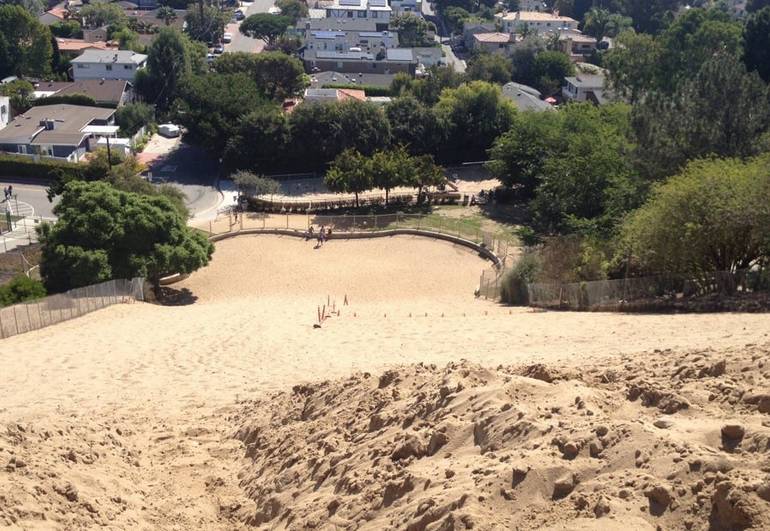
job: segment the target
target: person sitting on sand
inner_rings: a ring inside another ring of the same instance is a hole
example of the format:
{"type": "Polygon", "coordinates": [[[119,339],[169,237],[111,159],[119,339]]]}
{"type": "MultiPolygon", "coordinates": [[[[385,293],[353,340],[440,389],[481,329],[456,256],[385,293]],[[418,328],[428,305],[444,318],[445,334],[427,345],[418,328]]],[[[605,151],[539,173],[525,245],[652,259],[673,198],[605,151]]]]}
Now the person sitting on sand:
{"type": "Polygon", "coordinates": [[[330,239],[332,234],[332,229],[330,226],[327,230],[326,237],[326,239],[330,239]]]}
{"type": "Polygon", "coordinates": [[[307,232],[307,239],[309,239],[313,237],[314,233],[314,228],[311,224],[307,232]]]}

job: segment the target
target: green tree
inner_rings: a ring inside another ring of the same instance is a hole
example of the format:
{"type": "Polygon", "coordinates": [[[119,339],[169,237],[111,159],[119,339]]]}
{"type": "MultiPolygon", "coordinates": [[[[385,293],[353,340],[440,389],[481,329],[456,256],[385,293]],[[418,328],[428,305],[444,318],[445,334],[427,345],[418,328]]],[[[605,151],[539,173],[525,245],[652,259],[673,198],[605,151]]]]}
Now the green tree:
{"type": "Polygon", "coordinates": [[[291,18],[284,16],[278,16],[266,13],[260,13],[251,15],[244,20],[239,27],[239,31],[243,34],[250,37],[264,40],[270,46],[274,45],[277,39],[284,34],[292,22],[291,18]]]}
{"type": "Polygon", "coordinates": [[[119,191],[106,183],[74,181],[66,185],[60,201],[53,209],[58,218],[54,225],[44,224],[39,230],[42,247],[41,273],[46,287],[50,292],[59,292],[116,278],[145,277],[158,289],[160,277],[174,273],[190,273],[207,264],[213,252],[213,245],[201,234],[189,228],[168,199],[157,196],[148,196],[119,191]]]}
{"type": "Polygon", "coordinates": [[[277,106],[270,104],[265,104],[254,109],[241,119],[234,135],[228,139],[223,157],[225,167],[231,169],[247,169],[264,173],[267,172],[285,169],[290,153],[290,134],[288,121],[286,115],[277,106]]]}
{"type": "Polygon", "coordinates": [[[606,9],[592,7],[585,15],[583,22],[583,32],[589,35],[600,41],[605,37],[609,37],[613,38],[622,32],[630,28],[633,21],[629,18],[617,13],[612,13],[606,9]]]}
{"type": "Polygon", "coordinates": [[[0,78],[8,75],[45,77],[50,73],[53,53],[51,44],[52,36],[49,29],[41,24],[23,7],[16,5],[0,5],[0,78]]]}
{"type": "Polygon", "coordinates": [[[485,160],[486,153],[496,138],[509,129],[516,111],[512,104],[503,98],[499,87],[480,81],[474,81],[454,89],[444,89],[435,110],[440,119],[447,124],[448,134],[443,159],[457,161],[485,160]]]}
{"type": "Polygon", "coordinates": [[[53,24],[48,27],[54,36],[64,38],[82,38],[82,29],[80,23],[74,19],[67,19],[53,24]]]}
{"type": "Polygon", "coordinates": [[[272,195],[278,193],[281,184],[277,181],[248,171],[241,170],[232,174],[230,177],[234,182],[240,192],[249,197],[255,197],[265,195],[272,195]]]}
{"type": "Polygon", "coordinates": [[[392,137],[402,144],[413,154],[434,154],[438,152],[444,139],[445,128],[432,108],[422,103],[412,96],[403,96],[393,100],[384,108],[391,127],[392,137]]]}
{"type": "Polygon", "coordinates": [[[282,101],[286,98],[301,94],[308,83],[302,63],[298,58],[289,56],[281,52],[264,52],[256,55],[255,68],[252,74],[257,85],[269,99],[282,101]]]}
{"type": "Polygon", "coordinates": [[[12,110],[14,115],[26,112],[31,106],[31,97],[34,91],[34,87],[29,81],[19,79],[0,85],[0,95],[9,97],[12,110]]]}
{"type": "Polygon", "coordinates": [[[423,18],[407,11],[390,19],[390,29],[398,33],[400,46],[409,47],[432,46],[436,44],[432,37],[428,34],[432,32],[435,33],[436,29],[434,25],[423,18]]]}
{"type": "Polygon", "coordinates": [[[534,68],[534,74],[536,79],[535,86],[543,95],[550,96],[559,94],[565,78],[574,74],[574,66],[567,55],[560,51],[542,51],[535,57],[534,68]]]}
{"type": "Polygon", "coordinates": [[[744,43],[744,48],[743,59],[746,66],[749,71],[756,71],[763,80],[770,83],[770,6],[762,9],[750,16],[746,23],[743,35],[744,43]]]}
{"type": "Polygon", "coordinates": [[[634,108],[632,123],[637,142],[637,156],[643,173],[649,177],[658,178],[674,174],[690,160],[710,155],[725,157],[744,157],[753,155],[766,147],[761,140],[770,125],[770,96],[768,88],[755,72],[747,73],[744,64],[733,55],[722,52],[705,63],[696,77],[683,83],[673,95],[652,94],[634,108]]]}
{"type": "Polygon", "coordinates": [[[391,136],[390,126],[382,108],[376,104],[354,100],[347,100],[342,102],[307,104],[300,105],[291,114],[289,119],[292,145],[303,146],[303,159],[294,161],[298,168],[317,169],[333,161],[339,153],[350,147],[367,156],[389,145],[391,136]]]}
{"type": "MultiPolygon", "coordinates": [[[[433,66],[429,68],[426,76],[420,79],[411,80],[409,84],[403,86],[402,93],[407,93],[411,94],[423,103],[431,106],[437,103],[443,90],[447,88],[458,88],[466,79],[464,74],[456,72],[453,66],[433,66]]],[[[395,84],[399,78],[395,78],[393,82],[395,84]]]]}
{"type": "Polygon", "coordinates": [[[124,136],[132,136],[138,132],[142,127],[151,124],[154,119],[154,110],[151,105],[144,103],[129,103],[117,109],[115,116],[116,123],[120,128],[120,134],[124,136]]]}
{"type": "Polygon", "coordinates": [[[220,55],[212,64],[211,69],[215,72],[221,74],[232,74],[243,73],[251,75],[256,70],[257,58],[257,54],[245,52],[231,52],[220,55]]]}
{"type": "Polygon", "coordinates": [[[469,78],[475,80],[479,80],[493,83],[504,84],[511,80],[512,70],[512,63],[504,56],[499,54],[481,53],[477,53],[470,59],[466,73],[469,78]]]}
{"type": "Polygon", "coordinates": [[[770,255],[770,204],[767,200],[770,195],[770,160],[766,157],[744,162],[736,159],[711,159],[692,162],[680,174],[657,186],[646,203],[629,217],[622,227],[620,252],[625,256],[630,255],[636,266],[646,273],[696,273],[745,269],[770,255]]]}
{"type": "Polygon", "coordinates": [[[453,33],[458,34],[463,32],[465,21],[471,17],[470,13],[464,9],[460,7],[453,6],[446,9],[444,13],[444,18],[453,33]]]}
{"type": "Polygon", "coordinates": [[[526,38],[515,46],[512,52],[511,60],[512,68],[512,80],[525,85],[534,86],[538,81],[538,75],[535,62],[537,55],[546,49],[545,42],[540,38],[536,36],[526,38]]]}
{"type": "Polygon", "coordinates": [[[120,49],[132,50],[138,53],[143,53],[145,50],[145,46],[140,40],[138,33],[126,27],[122,27],[111,33],[110,39],[118,42],[120,49]]]}
{"type": "Polygon", "coordinates": [[[97,2],[92,2],[82,7],[79,12],[78,15],[81,20],[84,27],[91,28],[97,28],[111,25],[120,26],[124,26],[128,23],[128,19],[124,12],[117,3],[97,2]]]}
{"type": "Polygon", "coordinates": [[[160,20],[164,21],[165,25],[168,26],[177,19],[177,15],[176,11],[172,8],[168,6],[160,6],[156,12],[156,17],[160,20]]]}
{"type": "Polygon", "coordinates": [[[663,71],[661,67],[663,51],[661,44],[651,36],[646,34],[638,34],[630,31],[621,34],[617,40],[617,45],[603,56],[603,64],[608,70],[607,83],[615,92],[634,102],[639,100],[643,95],[659,86],[663,71]]]}
{"type": "Polygon", "coordinates": [[[628,157],[628,108],[623,105],[594,106],[588,103],[567,105],[563,110],[559,148],[543,160],[535,195],[530,205],[534,226],[540,234],[568,233],[577,232],[587,235],[607,237],[624,214],[636,206],[642,191],[628,157]]]}
{"type": "Polygon", "coordinates": [[[374,186],[385,191],[385,204],[389,204],[389,194],[392,189],[401,186],[412,186],[415,182],[415,175],[416,169],[410,156],[402,146],[386,151],[378,151],[373,154],[369,160],[369,171],[372,176],[374,186]]]}
{"type": "Polygon", "coordinates": [[[10,306],[18,303],[30,301],[42,298],[47,294],[45,288],[41,282],[30,278],[23,274],[19,274],[11,279],[11,281],[0,286],[0,307],[10,306]]]}
{"type": "Polygon", "coordinates": [[[222,10],[215,6],[211,5],[205,5],[202,9],[196,8],[188,9],[185,19],[187,24],[186,31],[191,39],[203,42],[217,42],[222,39],[225,25],[229,22],[231,16],[231,12],[222,10]]]}
{"type": "Polygon", "coordinates": [[[444,185],[447,181],[444,171],[440,166],[436,165],[432,156],[428,154],[412,157],[412,163],[414,170],[411,174],[411,182],[408,183],[418,189],[417,190],[418,203],[422,202],[424,198],[423,192],[426,188],[444,185]]]}
{"type": "Polygon", "coordinates": [[[336,193],[353,193],[355,196],[355,202],[357,208],[359,205],[359,194],[372,189],[374,185],[372,174],[370,167],[370,161],[353,149],[346,149],[336,157],[326,173],[324,181],[329,190],[336,193]]]}
{"type": "Polygon", "coordinates": [[[162,113],[168,110],[171,104],[177,96],[182,80],[194,72],[196,62],[193,56],[196,50],[185,35],[173,28],[162,28],[158,36],[153,42],[148,51],[147,68],[140,70],[137,74],[135,82],[137,90],[147,102],[155,105],[157,110],[162,113]]]}
{"type": "Polygon", "coordinates": [[[531,199],[534,195],[541,178],[545,162],[551,157],[557,156],[564,144],[562,138],[564,113],[560,112],[539,113],[530,111],[516,114],[510,130],[497,138],[489,153],[490,159],[486,166],[503,185],[515,190],[522,199],[531,199]]]}
{"type": "Polygon", "coordinates": [[[201,76],[189,76],[180,88],[179,97],[174,106],[174,113],[179,123],[185,127],[187,140],[203,147],[218,157],[223,154],[227,140],[233,136],[237,130],[239,119],[253,109],[265,102],[254,80],[246,74],[210,74],[201,76]]]}
{"type": "Polygon", "coordinates": [[[308,7],[306,3],[300,0],[277,0],[275,4],[277,7],[281,9],[281,15],[289,18],[294,25],[300,18],[304,18],[308,16],[308,7]]]}

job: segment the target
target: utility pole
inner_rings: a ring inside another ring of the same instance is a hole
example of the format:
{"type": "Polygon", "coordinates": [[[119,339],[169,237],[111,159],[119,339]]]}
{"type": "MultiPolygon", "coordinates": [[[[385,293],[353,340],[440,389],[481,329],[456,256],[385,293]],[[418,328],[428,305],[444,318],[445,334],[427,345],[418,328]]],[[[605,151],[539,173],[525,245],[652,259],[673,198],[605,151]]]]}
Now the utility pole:
{"type": "Polygon", "coordinates": [[[107,143],[108,163],[108,164],[110,171],[112,170],[111,151],[110,144],[110,140],[109,133],[106,137],[107,143]]]}

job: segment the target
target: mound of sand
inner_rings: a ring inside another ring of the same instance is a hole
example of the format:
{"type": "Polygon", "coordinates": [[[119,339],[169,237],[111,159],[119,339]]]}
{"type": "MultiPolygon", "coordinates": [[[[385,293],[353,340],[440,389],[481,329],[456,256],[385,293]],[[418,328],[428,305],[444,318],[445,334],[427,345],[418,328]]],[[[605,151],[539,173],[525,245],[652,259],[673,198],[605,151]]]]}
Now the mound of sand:
{"type": "Polygon", "coordinates": [[[386,371],[378,377],[363,372],[343,380],[304,385],[243,405],[237,437],[244,443],[249,463],[241,476],[241,485],[256,506],[241,513],[249,524],[277,528],[402,529],[417,530],[545,528],[600,529],[622,525],[629,529],[725,529],[770,527],[770,372],[766,348],[749,347],[729,351],[656,352],[644,357],[623,356],[616,363],[583,367],[531,365],[488,368],[464,361],[439,368],[433,365],[410,365],[386,371]]]}

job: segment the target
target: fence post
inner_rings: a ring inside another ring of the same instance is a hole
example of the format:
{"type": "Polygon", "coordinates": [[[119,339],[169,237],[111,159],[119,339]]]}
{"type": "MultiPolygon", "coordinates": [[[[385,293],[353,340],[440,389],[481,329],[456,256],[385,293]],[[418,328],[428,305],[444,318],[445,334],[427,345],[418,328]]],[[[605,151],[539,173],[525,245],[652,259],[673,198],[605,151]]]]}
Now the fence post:
{"type": "Polygon", "coordinates": [[[2,308],[0,308],[0,338],[5,338],[3,322],[2,321],[2,308]]]}
{"type": "Polygon", "coordinates": [[[286,227],[288,230],[289,226],[289,215],[287,212],[286,217],[286,227]]]}
{"type": "Polygon", "coordinates": [[[14,305],[13,307],[12,305],[14,315],[14,319],[16,330],[16,335],[18,335],[19,334],[18,321],[16,313],[16,305],[14,305]]]}
{"type": "Polygon", "coordinates": [[[28,325],[29,330],[27,331],[31,331],[33,329],[31,320],[29,308],[29,303],[25,304],[26,312],[27,313],[28,325]]]}

